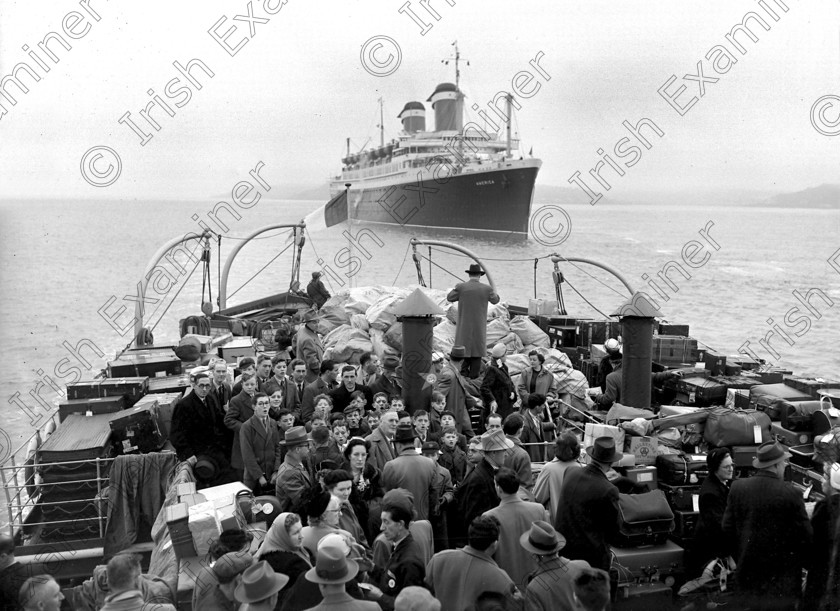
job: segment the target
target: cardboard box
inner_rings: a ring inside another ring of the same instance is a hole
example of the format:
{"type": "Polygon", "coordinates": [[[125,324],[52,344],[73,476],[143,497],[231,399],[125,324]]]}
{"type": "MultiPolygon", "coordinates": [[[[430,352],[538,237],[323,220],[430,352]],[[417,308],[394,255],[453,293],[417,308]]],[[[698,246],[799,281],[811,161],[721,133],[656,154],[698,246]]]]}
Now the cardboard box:
{"type": "Polygon", "coordinates": [[[236,497],[237,494],[242,491],[251,491],[243,482],[233,482],[230,483],[202,489],[200,493],[205,496],[208,501],[214,501],[218,499],[224,499],[230,497],[236,497]]]}
{"type": "Polygon", "coordinates": [[[180,498],[186,495],[197,494],[196,486],[196,482],[187,482],[185,483],[178,484],[177,489],[177,496],[180,498]]]}
{"type": "Polygon", "coordinates": [[[217,499],[213,501],[215,505],[220,526],[222,532],[229,529],[246,529],[247,522],[235,496],[230,496],[223,499],[217,499]]]}
{"type": "Polygon", "coordinates": [[[222,532],[214,501],[207,501],[192,506],[187,509],[189,530],[192,535],[193,543],[195,547],[196,555],[202,556],[208,553],[211,543],[217,539],[222,532]]]}
{"type": "Polygon", "coordinates": [[[528,315],[531,316],[540,316],[538,315],[551,316],[557,314],[558,310],[558,303],[556,300],[534,299],[529,299],[528,310],[528,315]]]}
{"type": "Polygon", "coordinates": [[[658,440],[654,437],[648,437],[632,436],[626,438],[626,446],[627,451],[634,456],[636,465],[654,465],[658,452],[658,440]]]}

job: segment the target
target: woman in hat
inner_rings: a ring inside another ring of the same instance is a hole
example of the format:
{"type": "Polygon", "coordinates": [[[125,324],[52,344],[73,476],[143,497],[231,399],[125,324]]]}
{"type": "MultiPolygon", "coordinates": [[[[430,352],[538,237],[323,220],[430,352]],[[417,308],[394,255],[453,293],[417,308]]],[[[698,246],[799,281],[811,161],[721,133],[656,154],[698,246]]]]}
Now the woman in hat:
{"type": "Polygon", "coordinates": [[[353,508],[365,534],[367,541],[372,541],[379,532],[379,516],[382,497],[384,492],[380,484],[380,474],[376,467],[367,462],[370,447],[370,443],[358,436],[350,439],[343,451],[345,460],[342,466],[352,476],[352,486],[349,501],[353,508]]]}
{"type": "Polygon", "coordinates": [[[339,527],[351,533],[356,541],[362,544],[363,546],[368,547],[367,538],[353,507],[349,500],[352,490],[353,477],[349,472],[342,469],[336,469],[331,471],[324,476],[324,485],[328,492],[341,501],[341,512],[339,516],[339,527]]]}
{"type": "Polygon", "coordinates": [[[341,511],[341,502],[338,498],[323,490],[317,490],[313,494],[306,506],[306,510],[308,521],[308,526],[304,527],[301,532],[303,539],[302,544],[314,557],[317,551],[318,542],[325,536],[332,533],[340,533],[354,540],[351,533],[339,528],[339,523],[341,511]]]}
{"type": "Polygon", "coordinates": [[[691,567],[696,571],[701,570],[711,560],[728,556],[730,551],[722,532],[721,524],[726,507],[731,483],[734,473],[733,460],[727,448],[714,448],[707,456],[708,475],[702,483],[699,493],[699,508],[700,514],[695,533],[695,557],[691,567]]]}
{"type": "Polygon", "coordinates": [[[290,581],[279,593],[280,603],[291,585],[297,580],[298,576],[310,569],[313,565],[313,559],[309,550],[303,547],[302,524],[300,518],[297,514],[289,512],[283,512],[274,521],[266,534],[265,538],[257,553],[257,559],[266,561],[276,572],[288,576],[290,581]]]}
{"type": "Polygon", "coordinates": [[[492,348],[490,364],[487,368],[481,387],[481,397],[485,404],[489,406],[491,413],[499,413],[503,420],[513,409],[513,403],[516,398],[515,387],[511,380],[505,357],[507,350],[506,344],[499,342],[492,348]]]}

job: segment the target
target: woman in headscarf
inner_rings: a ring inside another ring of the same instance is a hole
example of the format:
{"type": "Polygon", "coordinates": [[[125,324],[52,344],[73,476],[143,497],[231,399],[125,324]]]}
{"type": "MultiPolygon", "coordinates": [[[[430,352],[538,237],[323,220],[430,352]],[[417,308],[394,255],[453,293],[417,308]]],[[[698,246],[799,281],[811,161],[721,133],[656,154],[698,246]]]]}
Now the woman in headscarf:
{"type": "Polygon", "coordinates": [[[708,476],[701,486],[699,493],[699,518],[695,536],[696,543],[694,568],[700,570],[710,561],[717,558],[724,558],[730,554],[730,547],[723,536],[722,527],[722,519],[726,508],[730,485],[734,472],[733,461],[728,448],[716,448],[707,455],[708,476]]]}
{"type": "Polygon", "coordinates": [[[289,581],[279,593],[279,601],[278,606],[282,603],[284,596],[295,582],[300,574],[304,573],[313,566],[314,561],[309,551],[303,547],[302,524],[300,518],[297,514],[289,512],[283,512],[275,519],[268,531],[257,553],[257,559],[267,561],[275,572],[283,574],[289,577],[289,581]]]}
{"type": "Polygon", "coordinates": [[[381,500],[384,493],[379,483],[380,473],[373,465],[367,462],[370,443],[359,437],[355,437],[350,439],[343,451],[345,459],[342,468],[352,476],[352,487],[349,499],[368,542],[372,541],[379,534],[380,512],[381,500]]]}
{"type": "Polygon", "coordinates": [[[498,413],[503,419],[512,412],[515,399],[515,387],[511,380],[505,357],[507,351],[506,344],[499,342],[491,350],[491,359],[486,371],[480,390],[482,399],[485,405],[489,406],[491,413],[498,413]]]}

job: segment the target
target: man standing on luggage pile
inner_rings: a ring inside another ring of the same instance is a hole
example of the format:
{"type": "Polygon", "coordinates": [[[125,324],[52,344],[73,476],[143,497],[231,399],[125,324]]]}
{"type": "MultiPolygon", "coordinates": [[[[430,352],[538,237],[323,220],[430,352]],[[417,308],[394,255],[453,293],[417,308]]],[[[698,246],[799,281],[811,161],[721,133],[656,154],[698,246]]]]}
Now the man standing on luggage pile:
{"type": "Polygon", "coordinates": [[[455,345],[466,347],[466,358],[461,373],[473,379],[478,377],[482,358],[487,352],[486,341],[488,304],[495,304],[499,303],[500,298],[493,288],[482,283],[480,279],[485,273],[478,264],[472,263],[466,272],[470,278],[467,282],[459,283],[448,293],[447,298],[449,302],[459,302],[456,330],[455,345]]]}
{"type": "Polygon", "coordinates": [[[778,442],[767,442],[758,447],[752,466],[759,470],[753,477],[736,481],[732,485],[722,523],[724,536],[735,544],[734,556],[736,563],[736,590],[743,598],[742,603],[748,608],[775,609],[794,609],[801,595],[801,579],[806,550],[810,547],[812,531],[801,495],[789,484],[783,481],[786,460],[791,456],[778,442]]]}

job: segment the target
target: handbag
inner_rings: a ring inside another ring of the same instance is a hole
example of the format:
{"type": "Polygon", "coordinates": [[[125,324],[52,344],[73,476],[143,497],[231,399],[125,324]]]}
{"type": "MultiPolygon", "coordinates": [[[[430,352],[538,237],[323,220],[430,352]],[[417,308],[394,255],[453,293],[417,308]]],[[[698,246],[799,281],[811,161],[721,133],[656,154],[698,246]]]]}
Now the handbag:
{"type": "Polygon", "coordinates": [[[643,545],[658,545],[664,543],[669,533],[673,531],[675,527],[674,515],[663,491],[658,489],[642,494],[619,494],[619,533],[616,543],[618,547],[637,547],[643,545]]]}

